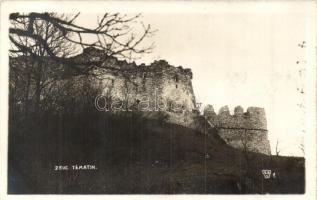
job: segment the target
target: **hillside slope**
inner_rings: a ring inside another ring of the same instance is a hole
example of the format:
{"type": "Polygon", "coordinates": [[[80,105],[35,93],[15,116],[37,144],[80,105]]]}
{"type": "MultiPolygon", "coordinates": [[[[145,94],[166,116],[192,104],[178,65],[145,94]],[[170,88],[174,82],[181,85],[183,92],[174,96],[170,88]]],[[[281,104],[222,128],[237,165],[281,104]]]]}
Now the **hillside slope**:
{"type": "Polygon", "coordinates": [[[79,115],[45,115],[37,121],[33,120],[19,126],[10,126],[9,145],[9,173],[8,191],[12,194],[42,193],[78,194],[82,193],[101,194],[202,194],[275,193],[304,193],[304,160],[300,158],[272,157],[260,154],[248,153],[248,163],[244,153],[228,146],[220,139],[216,132],[206,135],[194,130],[160,120],[151,120],[143,118],[139,113],[132,113],[112,114],[98,112],[100,113],[87,113],[79,115]],[[78,164],[91,164],[96,166],[97,170],[54,170],[54,165],[74,165],[78,164]],[[276,179],[264,179],[261,173],[261,169],[270,169],[276,171],[276,179]]]}

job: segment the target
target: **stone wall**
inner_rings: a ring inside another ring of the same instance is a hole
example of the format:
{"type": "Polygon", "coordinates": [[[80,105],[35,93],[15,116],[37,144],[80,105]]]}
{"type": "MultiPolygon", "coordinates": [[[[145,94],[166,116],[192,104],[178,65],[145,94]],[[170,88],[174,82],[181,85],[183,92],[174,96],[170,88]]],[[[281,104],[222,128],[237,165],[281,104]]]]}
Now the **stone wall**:
{"type": "MultiPolygon", "coordinates": [[[[138,108],[144,109],[149,111],[168,110],[174,109],[177,110],[193,110],[195,107],[195,98],[192,86],[192,73],[190,69],[184,69],[180,66],[176,67],[169,65],[166,61],[162,60],[156,61],[149,65],[142,64],[137,66],[135,63],[129,63],[112,58],[108,58],[104,64],[106,69],[96,68],[93,72],[98,75],[93,82],[94,87],[104,88],[101,95],[110,96],[115,100],[127,101],[130,107],[138,106],[138,108]],[[111,71],[106,68],[112,67],[111,71]],[[117,71],[112,69],[119,69],[121,69],[117,71]]],[[[77,59],[95,58],[93,60],[100,60],[104,55],[95,49],[89,49],[84,51],[81,55],[77,56],[77,59]]]]}
{"type": "Polygon", "coordinates": [[[223,107],[220,109],[218,114],[216,114],[212,106],[208,105],[204,110],[204,114],[209,122],[211,126],[217,129],[219,135],[226,143],[235,148],[243,149],[245,148],[249,151],[261,153],[265,154],[270,155],[270,146],[268,138],[267,123],[264,109],[256,107],[249,107],[245,113],[241,106],[237,106],[234,110],[234,114],[232,115],[230,114],[228,106],[223,107]]]}

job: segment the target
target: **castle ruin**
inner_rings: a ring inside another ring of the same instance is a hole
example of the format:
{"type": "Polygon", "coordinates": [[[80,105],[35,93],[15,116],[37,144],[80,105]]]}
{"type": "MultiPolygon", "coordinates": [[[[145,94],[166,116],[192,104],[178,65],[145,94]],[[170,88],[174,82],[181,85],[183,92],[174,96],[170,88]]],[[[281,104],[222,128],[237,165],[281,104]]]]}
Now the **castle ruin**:
{"type": "MultiPolygon", "coordinates": [[[[217,134],[229,145],[236,148],[270,155],[270,146],[268,138],[267,122],[264,109],[256,107],[249,107],[246,112],[239,106],[235,108],[233,116],[231,115],[227,106],[220,108],[218,115],[210,104],[205,108],[203,115],[199,114],[197,110],[196,102],[191,80],[193,76],[191,69],[185,69],[181,66],[175,67],[162,60],[156,61],[149,65],[130,63],[110,57],[99,67],[93,69],[93,73],[97,75],[90,79],[89,83],[92,87],[101,89],[101,94],[108,100],[112,102],[117,101],[126,102],[126,107],[128,111],[132,111],[141,104],[148,102],[148,111],[166,111],[170,116],[169,122],[174,123],[202,131],[196,121],[197,117],[202,117],[208,121],[208,127],[217,130],[217,134]],[[174,111],[171,107],[176,101],[178,105],[181,105],[180,110],[174,111]]],[[[74,59],[85,60],[100,60],[106,56],[102,51],[92,48],[86,48],[82,54],[75,56],[74,59]]],[[[67,81],[71,80],[77,83],[87,79],[83,76],[73,76],[72,78],[68,78],[67,81]]]]}
{"type": "MultiPolygon", "coordinates": [[[[96,68],[94,72],[95,74],[99,74],[95,80],[95,85],[100,88],[104,88],[101,95],[112,97],[112,101],[124,101],[130,109],[135,109],[136,106],[146,107],[144,102],[148,103],[147,111],[170,110],[174,107],[181,106],[181,110],[193,110],[195,107],[195,98],[191,81],[192,77],[192,73],[190,69],[184,69],[180,66],[176,67],[169,65],[166,61],[162,60],[156,61],[149,65],[142,64],[137,66],[135,63],[128,63],[125,61],[121,61],[115,58],[108,58],[104,68],[96,68]],[[118,70],[114,72],[113,68],[118,70]]],[[[83,54],[78,56],[92,58],[95,60],[101,59],[104,55],[101,51],[89,48],[84,50],[83,54]]]]}
{"type": "Polygon", "coordinates": [[[245,149],[250,151],[262,153],[269,155],[271,154],[270,146],[268,138],[267,122],[265,112],[263,108],[253,107],[249,107],[245,113],[241,106],[235,107],[233,116],[230,114],[228,106],[225,106],[220,109],[218,114],[216,114],[212,106],[208,105],[204,110],[204,115],[207,119],[212,127],[216,128],[218,131],[218,135],[229,145],[235,148],[241,149],[245,149]]]}

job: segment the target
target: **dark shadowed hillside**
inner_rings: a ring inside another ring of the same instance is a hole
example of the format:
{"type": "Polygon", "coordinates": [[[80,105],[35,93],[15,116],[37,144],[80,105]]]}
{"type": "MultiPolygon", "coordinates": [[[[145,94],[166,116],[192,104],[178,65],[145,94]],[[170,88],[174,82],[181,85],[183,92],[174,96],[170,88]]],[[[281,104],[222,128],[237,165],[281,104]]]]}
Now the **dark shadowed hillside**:
{"type": "MultiPolygon", "coordinates": [[[[166,123],[163,116],[158,120],[151,120],[143,118],[140,113],[125,112],[116,114],[101,112],[90,112],[79,115],[62,114],[58,115],[44,115],[39,119],[29,118],[22,122],[15,122],[15,126],[10,126],[9,151],[9,193],[17,194],[28,193],[55,193],[130,194],[202,194],[209,193],[216,194],[227,193],[231,194],[244,193],[304,193],[304,158],[295,158],[267,156],[262,154],[248,153],[248,164],[243,153],[226,145],[215,132],[211,132],[207,135],[182,126],[166,123]],[[96,170],[67,170],[54,171],[54,165],[74,165],[76,164],[90,164],[96,166],[96,170]],[[261,169],[270,169],[276,172],[276,178],[264,179],[261,169]]],[[[157,116],[164,114],[157,112],[157,116]]],[[[11,122],[17,119],[10,118],[11,122]]]]}

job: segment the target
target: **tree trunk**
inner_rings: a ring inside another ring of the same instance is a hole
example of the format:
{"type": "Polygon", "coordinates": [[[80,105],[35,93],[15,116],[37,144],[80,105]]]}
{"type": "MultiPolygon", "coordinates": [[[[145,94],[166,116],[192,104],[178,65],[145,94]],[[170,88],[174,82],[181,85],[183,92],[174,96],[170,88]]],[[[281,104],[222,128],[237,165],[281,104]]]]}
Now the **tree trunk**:
{"type": "Polygon", "coordinates": [[[35,87],[36,85],[35,92],[35,103],[34,110],[35,114],[38,114],[39,113],[40,105],[41,86],[42,76],[42,66],[43,64],[41,60],[39,60],[37,64],[36,71],[36,78],[35,82],[36,80],[35,87]]]}
{"type": "Polygon", "coordinates": [[[27,77],[27,83],[25,92],[24,97],[24,104],[25,108],[24,109],[24,114],[26,118],[29,112],[29,92],[31,80],[31,76],[30,72],[28,72],[27,77]]]}

